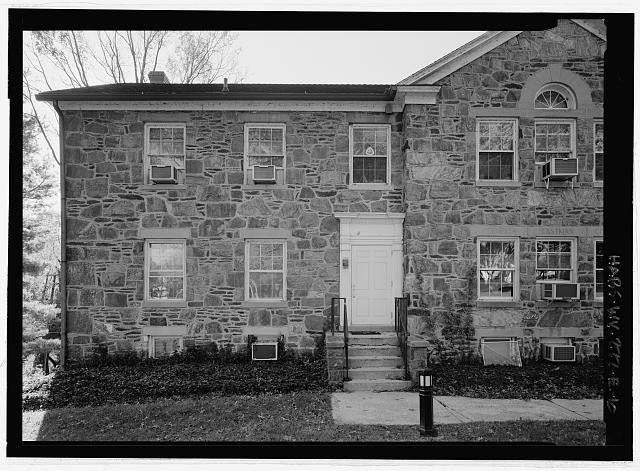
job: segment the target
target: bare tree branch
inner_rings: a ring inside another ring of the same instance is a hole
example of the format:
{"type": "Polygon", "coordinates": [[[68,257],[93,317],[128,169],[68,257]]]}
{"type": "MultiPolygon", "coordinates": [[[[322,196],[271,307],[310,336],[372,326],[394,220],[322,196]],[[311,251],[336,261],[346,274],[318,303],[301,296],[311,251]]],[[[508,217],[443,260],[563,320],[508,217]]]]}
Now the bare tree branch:
{"type": "Polygon", "coordinates": [[[30,103],[33,113],[32,115],[35,119],[42,134],[50,150],[52,156],[56,163],[59,165],[61,165],[56,152],[49,139],[45,130],[45,128],[34,103],[27,73],[23,71],[23,85],[26,87],[27,93],[23,93],[23,97],[30,103]]]}

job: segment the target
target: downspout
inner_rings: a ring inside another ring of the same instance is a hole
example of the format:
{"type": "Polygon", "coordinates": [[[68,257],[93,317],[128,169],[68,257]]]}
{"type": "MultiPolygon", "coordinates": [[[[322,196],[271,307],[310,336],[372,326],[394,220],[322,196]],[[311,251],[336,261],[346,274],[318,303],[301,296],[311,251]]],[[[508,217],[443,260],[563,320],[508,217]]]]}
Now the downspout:
{"type": "Polygon", "coordinates": [[[60,262],[60,272],[59,283],[61,314],[61,345],[60,364],[62,369],[65,369],[67,353],[67,301],[66,278],[67,271],[66,248],[66,206],[65,183],[64,137],[64,116],[58,105],[58,101],[54,100],[52,104],[58,115],[59,121],[59,140],[60,182],[61,216],[61,230],[60,247],[61,251],[60,262]]]}

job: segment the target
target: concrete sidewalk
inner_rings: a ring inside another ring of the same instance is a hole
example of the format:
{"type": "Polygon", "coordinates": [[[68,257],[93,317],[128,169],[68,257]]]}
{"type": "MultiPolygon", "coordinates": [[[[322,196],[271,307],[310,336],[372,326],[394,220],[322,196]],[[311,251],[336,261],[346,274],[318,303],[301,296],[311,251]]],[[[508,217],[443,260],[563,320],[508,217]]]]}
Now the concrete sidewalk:
{"type": "MultiPolygon", "coordinates": [[[[539,420],[543,421],[554,420],[603,420],[603,401],[599,399],[572,400],[560,399],[550,400],[482,399],[448,396],[436,396],[434,400],[434,424],[451,424],[486,421],[539,420]]],[[[417,392],[368,392],[332,393],[332,408],[334,421],[339,424],[419,425],[419,397],[417,392]]]]}

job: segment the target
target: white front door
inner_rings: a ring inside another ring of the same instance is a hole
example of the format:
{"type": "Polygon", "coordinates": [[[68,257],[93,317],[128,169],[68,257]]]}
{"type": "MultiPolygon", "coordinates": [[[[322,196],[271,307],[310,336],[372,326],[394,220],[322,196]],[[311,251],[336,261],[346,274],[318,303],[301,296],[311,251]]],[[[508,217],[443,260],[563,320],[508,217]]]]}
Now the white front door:
{"type": "Polygon", "coordinates": [[[352,263],[352,300],[351,304],[352,308],[351,321],[352,325],[393,325],[393,304],[392,277],[393,271],[391,266],[392,258],[392,248],[390,243],[389,245],[352,245],[351,259],[352,263]]]}

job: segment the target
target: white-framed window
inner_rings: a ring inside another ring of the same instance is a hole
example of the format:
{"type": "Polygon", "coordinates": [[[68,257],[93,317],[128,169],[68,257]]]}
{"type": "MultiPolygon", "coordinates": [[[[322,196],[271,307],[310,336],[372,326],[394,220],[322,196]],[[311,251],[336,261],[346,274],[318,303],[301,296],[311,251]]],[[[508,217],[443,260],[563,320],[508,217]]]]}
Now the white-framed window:
{"type": "Polygon", "coordinates": [[[564,282],[574,282],[576,278],[575,272],[577,267],[576,250],[576,240],[569,238],[536,238],[536,282],[543,282],[551,281],[564,282]]]}
{"type": "Polygon", "coordinates": [[[559,83],[548,83],[541,88],[536,95],[534,106],[535,109],[576,109],[576,101],[573,92],[567,87],[559,83]]]}
{"type": "Polygon", "coordinates": [[[186,244],[184,239],[145,239],[145,275],[144,279],[145,285],[145,301],[164,301],[169,302],[186,300],[186,244]]]}
{"type": "Polygon", "coordinates": [[[477,147],[476,166],[476,180],[514,181],[518,180],[517,146],[518,124],[517,119],[477,119],[476,124],[477,147]]]}
{"type": "Polygon", "coordinates": [[[275,166],[276,183],[285,184],[286,154],[286,125],[279,123],[245,123],[244,130],[244,154],[245,184],[253,184],[253,167],[257,165],[260,166],[275,166]]]}
{"type": "MultiPolygon", "coordinates": [[[[186,131],[186,125],[183,123],[146,123],[144,130],[144,178],[145,184],[159,183],[152,179],[152,173],[153,167],[160,167],[162,175],[172,175],[175,171],[176,183],[184,183],[185,175],[186,131]],[[174,170],[168,168],[172,166],[174,170]]],[[[169,183],[168,179],[162,183],[169,183]]]]}
{"type": "Polygon", "coordinates": [[[553,158],[571,158],[576,156],[575,129],[575,121],[571,120],[553,120],[541,119],[535,121],[535,150],[536,162],[546,162],[553,158]]]}
{"type": "Polygon", "coordinates": [[[604,244],[602,239],[596,239],[594,242],[594,300],[602,301],[604,297],[604,244]]]}
{"type": "Polygon", "coordinates": [[[245,243],[245,301],[286,301],[286,269],[287,265],[286,246],[286,241],[274,239],[247,239],[245,243]]]}
{"type": "Polygon", "coordinates": [[[349,130],[350,172],[352,185],[369,186],[386,186],[390,184],[390,139],[391,129],[390,125],[380,124],[352,124],[349,130]]]}
{"type": "Polygon", "coordinates": [[[483,300],[512,301],[519,299],[519,276],[518,272],[519,260],[519,238],[478,237],[477,242],[478,264],[478,299],[483,300]]]}
{"type": "Polygon", "coordinates": [[[602,121],[600,120],[594,122],[594,137],[593,135],[594,143],[594,182],[602,182],[604,177],[604,126],[602,121]]]}
{"type": "Polygon", "coordinates": [[[178,351],[182,350],[183,346],[183,339],[181,336],[167,335],[151,335],[149,338],[149,357],[154,358],[160,358],[169,356],[178,351]]]}

